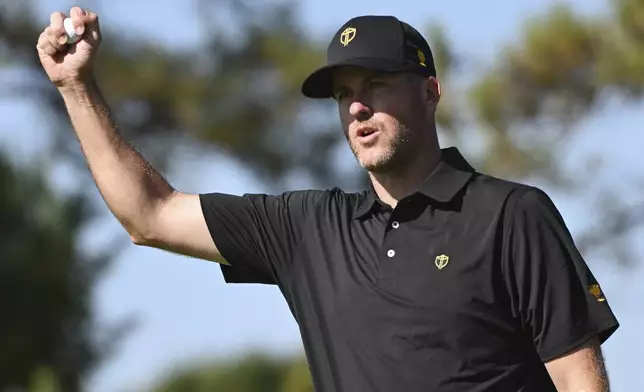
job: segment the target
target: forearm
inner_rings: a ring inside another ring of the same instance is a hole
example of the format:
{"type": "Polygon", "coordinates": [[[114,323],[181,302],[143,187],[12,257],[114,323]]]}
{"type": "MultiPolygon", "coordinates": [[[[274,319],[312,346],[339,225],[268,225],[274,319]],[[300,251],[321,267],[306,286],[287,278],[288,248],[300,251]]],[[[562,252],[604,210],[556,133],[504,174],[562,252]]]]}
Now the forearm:
{"type": "Polygon", "coordinates": [[[610,392],[608,381],[601,375],[595,374],[591,375],[587,374],[582,375],[580,374],[573,374],[564,380],[559,380],[554,383],[558,392],[610,392]]]}
{"type": "Polygon", "coordinates": [[[165,180],[120,134],[115,123],[111,117],[110,111],[99,89],[93,82],[60,89],[73,127],[76,133],[94,179],[101,194],[112,212],[134,239],[144,239],[153,224],[152,220],[160,203],[174,193],[173,189],[165,180]]]}
{"type": "Polygon", "coordinates": [[[609,392],[610,389],[608,377],[600,345],[594,338],[585,345],[561,358],[556,359],[546,364],[548,370],[558,392],[609,392]]]}

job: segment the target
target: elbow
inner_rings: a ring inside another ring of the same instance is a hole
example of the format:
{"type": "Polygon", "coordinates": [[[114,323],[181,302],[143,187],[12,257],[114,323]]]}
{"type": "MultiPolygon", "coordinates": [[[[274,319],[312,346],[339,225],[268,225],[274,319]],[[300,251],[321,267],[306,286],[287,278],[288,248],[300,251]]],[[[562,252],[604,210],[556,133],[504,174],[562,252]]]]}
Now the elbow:
{"type": "Polygon", "coordinates": [[[139,246],[145,246],[149,244],[149,243],[144,237],[137,233],[130,233],[130,239],[133,244],[139,246]]]}
{"type": "Polygon", "coordinates": [[[166,249],[166,244],[160,238],[160,237],[148,234],[145,234],[141,232],[130,232],[129,234],[131,242],[135,245],[145,247],[161,249],[166,249]]]}
{"type": "Polygon", "coordinates": [[[162,200],[158,200],[152,205],[144,209],[146,213],[142,213],[135,217],[131,217],[128,219],[122,219],[121,223],[128,233],[133,244],[141,246],[158,247],[163,244],[163,232],[160,228],[163,224],[163,212],[169,199],[166,198],[162,200]]]}
{"type": "Polygon", "coordinates": [[[129,235],[131,241],[134,245],[143,246],[149,246],[153,240],[151,235],[144,230],[142,230],[133,225],[123,224],[124,227],[129,235]]]}
{"type": "Polygon", "coordinates": [[[143,246],[153,246],[157,243],[156,238],[151,232],[144,230],[138,230],[127,228],[127,231],[129,235],[130,239],[134,245],[143,246]]]}
{"type": "Polygon", "coordinates": [[[151,247],[158,247],[162,246],[162,241],[160,236],[158,232],[150,229],[149,226],[143,228],[136,226],[138,227],[125,227],[128,233],[131,241],[134,245],[140,246],[151,247]]]}

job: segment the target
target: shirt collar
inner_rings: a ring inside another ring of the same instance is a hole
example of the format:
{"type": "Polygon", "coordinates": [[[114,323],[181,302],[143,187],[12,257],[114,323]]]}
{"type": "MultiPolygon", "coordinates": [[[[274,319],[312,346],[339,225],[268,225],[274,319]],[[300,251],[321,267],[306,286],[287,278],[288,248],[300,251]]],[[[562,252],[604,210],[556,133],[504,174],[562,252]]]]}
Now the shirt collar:
{"type": "MultiPolygon", "coordinates": [[[[457,193],[464,187],[473,175],[475,170],[465,159],[455,147],[441,149],[441,159],[436,167],[419,187],[418,192],[437,202],[446,203],[452,200],[457,193]]],[[[380,203],[380,201],[371,183],[366,196],[358,205],[353,218],[361,218],[371,211],[375,203],[380,203]]]]}

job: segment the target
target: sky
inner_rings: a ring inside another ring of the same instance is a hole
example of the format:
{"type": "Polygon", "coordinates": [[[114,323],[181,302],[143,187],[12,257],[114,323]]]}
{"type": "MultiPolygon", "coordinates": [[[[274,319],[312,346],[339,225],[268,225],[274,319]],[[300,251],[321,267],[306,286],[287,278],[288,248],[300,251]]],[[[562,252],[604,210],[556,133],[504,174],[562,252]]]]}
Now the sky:
{"type": "MultiPolygon", "coordinates": [[[[280,353],[297,352],[302,347],[298,329],[278,290],[272,287],[225,284],[215,264],[132,245],[127,247],[97,289],[95,304],[99,321],[110,323],[132,314],[137,316],[139,324],[109,361],[97,371],[88,388],[88,392],[119,392],[145,388],[188,360],[213,357],[230,357],[254,348],[280,353]]],[[[501,46],[516,39],[520,24],[526,17],[546,10],[553,0],[525,0],[520,2],[507,0],[453,0],[449,2],[405,1],[321,1],[305,0],[298,5],[301,23],[316,39],[327,40],[345,20],[359,14],[393,14],[415,26],[422,26],[433,20],[446,26],[451,41],[472,60],[475,68],[492,62],[501,46]]],[[[78,1],[39,0],[37,14],[45,26],[52,11],[65,11],[74,4],[94,9],[100,14],[102,25],[120,29],[123,35],[145,37],[172,48],[199,44],[201,33],[198,29],[190,2],[175,0],[128,0],[78,1]]],[[[606,159],[607,169],[593,176],[592,182],[622,187],[644,164],[638,146],[644,146],[644,135],[635,129],[644,129],[644,104],[627,106],[616,102],[582,124],[584,131],[565,160],[573,167],[587,151],[599,152],[606,159]]],[[[590,265],[601,283],[622,326],[604,347],[614,392],[626,392],[641,384],[639,372],[644,368],[644,344],[639,331],[644,330],[644,315],[635,298],[644,298],[643,267],[625,274],[596,263],[590,265]]],[[[168,180],[177,188],[187,192],[205,192],[220,191],[235,194],[266,191],[266,187],[243,168],[218,158],[185,156],[178,168],[168,175],[168,180]]],[[[0,145],[25,161],[47,141],[46,120],[26,102],[0,101],[0,128],[15,130],[0,136],[0,145]]],[[[583,229],[594,216],[592,209],[561,194],[552,193],[553,197],[573,232],[583,229]]],[[[126,238],[126,234],[111,216],[107,216],[86,231],[83,241],[89,248],[116,235],[126,238]]],[[[607,3],[597,0],[567,1],[583,13],[602,13],[607,3]]],[[[54,178],[54,184],[63,189],[71,184],[63,169],[54,178]]],[[[639,254],[644,254],[644,244],[639,244],[639,254]]]]}

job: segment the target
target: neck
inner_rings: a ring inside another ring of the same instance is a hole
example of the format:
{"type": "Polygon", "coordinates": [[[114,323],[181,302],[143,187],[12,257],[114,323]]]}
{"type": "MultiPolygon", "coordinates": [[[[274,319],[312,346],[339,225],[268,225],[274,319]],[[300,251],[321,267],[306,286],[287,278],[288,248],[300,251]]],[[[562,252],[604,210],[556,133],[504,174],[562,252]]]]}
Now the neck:
{"type": "Polygon", "coordinates": [[[441,150],[437,143],[430,146],[429,150],[425,150],[420,153],[402,169],[394,172],[378,173],[369,173],[370,179],[374,189],[380,200],[395,208],[399,200],[415,192],[436,167],[441,159],[441,150]]]}

